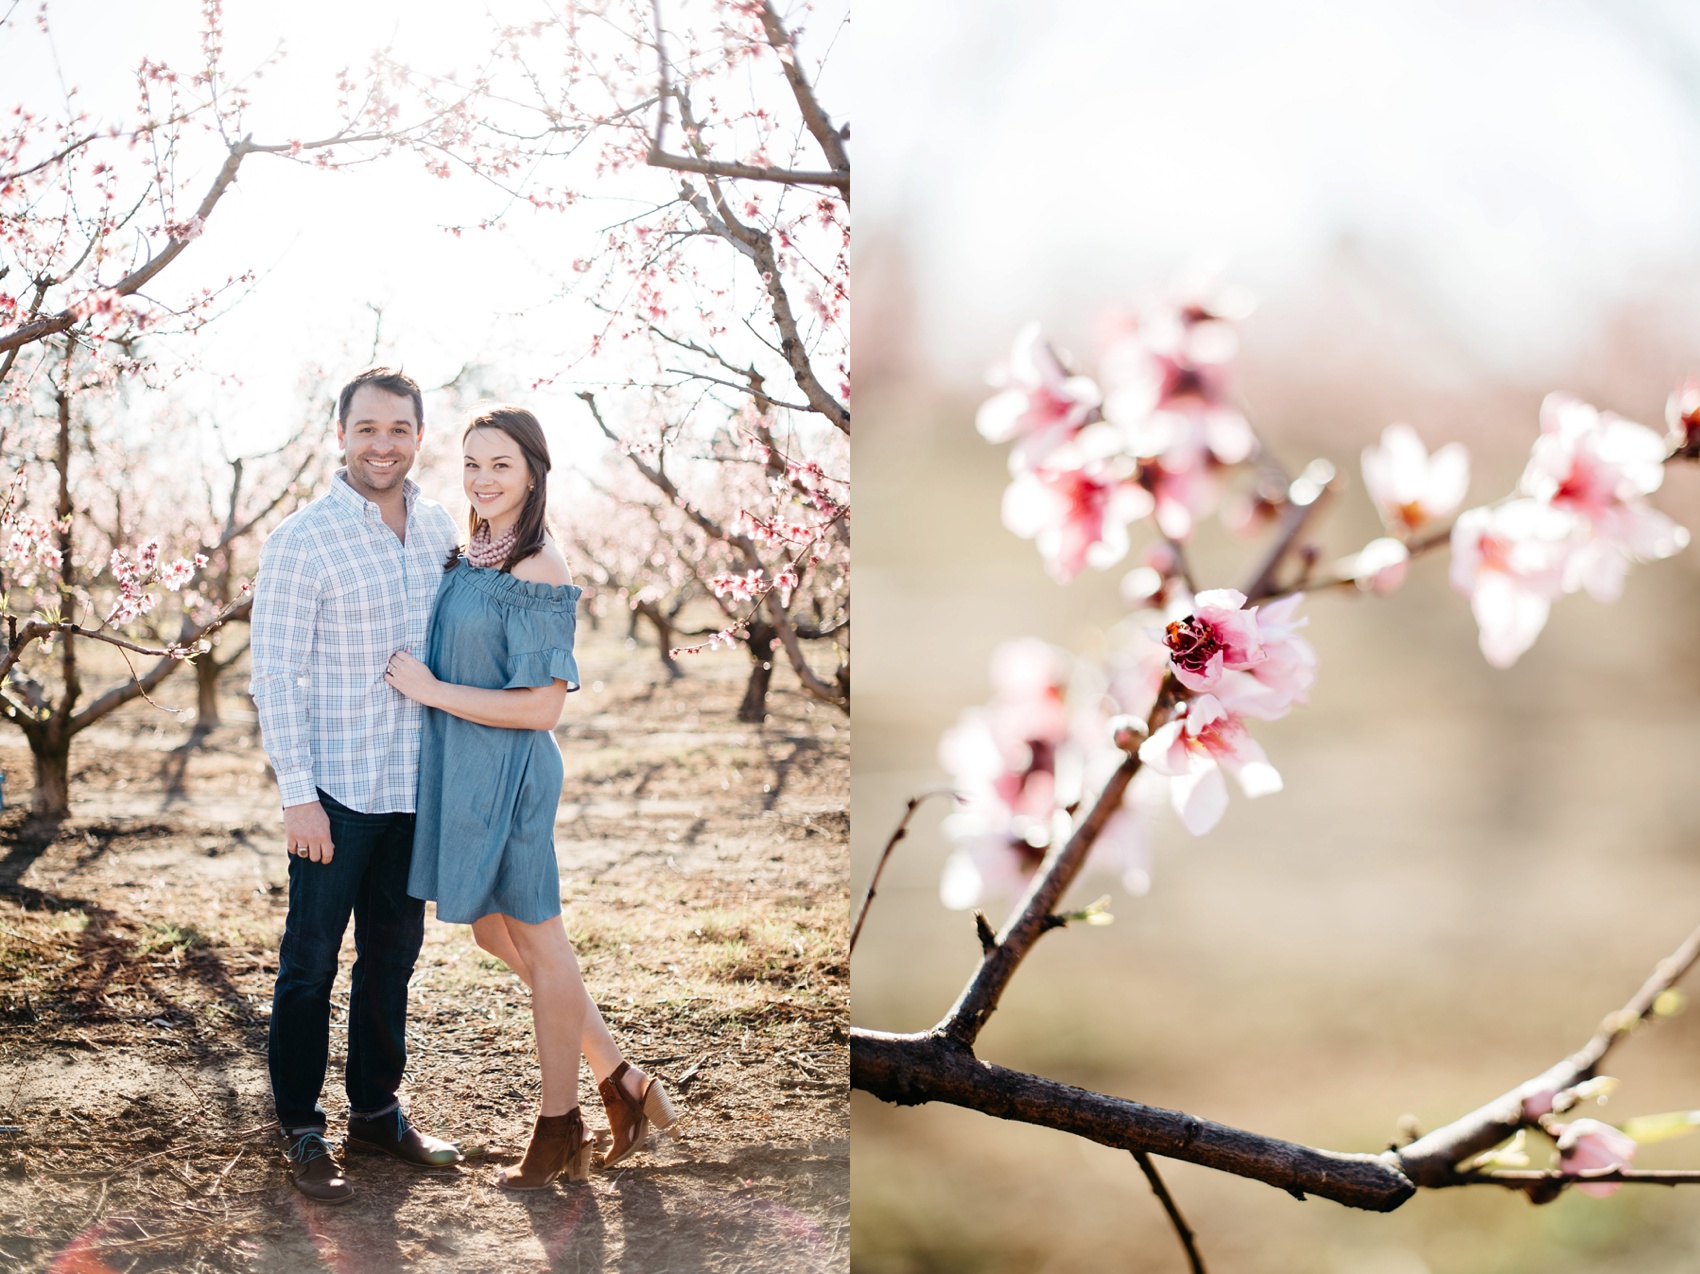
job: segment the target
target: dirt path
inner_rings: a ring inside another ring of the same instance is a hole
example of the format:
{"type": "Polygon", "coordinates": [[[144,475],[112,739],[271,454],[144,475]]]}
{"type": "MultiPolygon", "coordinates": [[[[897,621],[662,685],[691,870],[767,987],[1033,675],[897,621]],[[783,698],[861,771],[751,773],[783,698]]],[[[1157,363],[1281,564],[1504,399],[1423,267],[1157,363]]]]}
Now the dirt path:
{"type": "MultiPolygon", "coordinates": [[[[284,904],[274,791],[247,717],[188,747],[188,729],[143,704],[77,745],[74,817],[55,827],[30,826],[13,810],[0,817],[0,1268],[56,1271],[339,1271],[822,1271],[848,1268],[846,885],[848,730],[843,716],[781,689],[764,728],[735,724],[741,655],[693,661],[686,680],[666,682],[651,652],[592,635],[582,659],[594,683],[572,701],[560,735],[568,773],[557,832],[567,921],[592,991],[628,1056],[667,1080],[688,1111],[681,1133],[588,1184],[511,1197],[489,1184],[493,1166],[516,1159],[534,1111],[536,1072],[525,989],[471,944],[467,929],[430,922],[412,993],[407,1101],[417,1124],[460,1140],[471,1156],[466,1168],[431,1174],[363,1156],[349,1166],[358,1197],[337,1210],[309,1206],[288,1186],[273,1147],[263,1047],[284,904]]],[[[15,736],[0,736],[9,802],[27,798],[28,759],[15,736]]],[[[339,1020],[325,1099],[338,1137],[343,1111],[339,1020]]],[[[601,1109],[586,1071],[582,1099],[594,1127],[601,1109]]],[[[335,1000],[344,1014],[350,939],[335,1000]]]]}

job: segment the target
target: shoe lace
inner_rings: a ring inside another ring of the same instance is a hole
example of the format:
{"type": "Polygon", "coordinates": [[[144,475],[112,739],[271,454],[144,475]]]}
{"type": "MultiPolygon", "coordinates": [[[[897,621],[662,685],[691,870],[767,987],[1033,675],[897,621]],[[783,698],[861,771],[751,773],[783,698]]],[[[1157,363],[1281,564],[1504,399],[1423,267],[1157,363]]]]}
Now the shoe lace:
{"type": "Polygon", "coordinates": [[[315,1132],[309,1132],[300,1135],[286,1152],[291,1160],[304,1166],[320,1157],[328,1157],[330,1153],[329,1149],[322,1135],[315,1132]]]}

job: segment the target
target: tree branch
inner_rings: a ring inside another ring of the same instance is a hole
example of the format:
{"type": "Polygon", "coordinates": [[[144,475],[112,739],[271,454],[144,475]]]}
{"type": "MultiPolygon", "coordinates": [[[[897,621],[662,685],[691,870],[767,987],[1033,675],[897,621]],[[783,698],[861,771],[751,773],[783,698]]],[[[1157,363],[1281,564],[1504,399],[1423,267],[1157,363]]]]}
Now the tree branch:
{"type": "Polygon", "coordinates": [[[1397,1154],[1405,1172],[1422,1187],[1450,1186],[1473,1174],[1459,1173],[1453,1166],[1500,1143],[1531,1122],[1524,1114],[1525,1097],[1565,1090],[1592,1077],[1615,1044],[1649,1017],[1660,994],[1671,987],[1700,957],[1700,928],[1696,929],[1673,954],[1661,961],[1626,1006],[1606,1016],[1592,1038],[1582,1048],[1545,1071],[1468,1114],[1402,1148],[1397,1154]]]}
{"type": "MultiPolygon", "coordinates": [[[[380,139],[380,134],[364,134],[357,136],[339,136],[300,144],[260,145],[245,137],[230,147],[226,160],[193,215],[205,221],[233,182],[244,159],[251,153],[282,153],[380,139]]],[[[70,329],[81,319],[72,307],[0,334],[0,352],[9,351],[70,329]]],[[[172,238],[161,253],[121,278],[110,290],[119,296],[132,296],[160,273],[188,246],[187,241],[172,238]]]]}
{"type": "MultiPolygon", "coordinates": [[[[1119,806],[1128,785],[1141,766],[1136,752],[1126,756],[1100,793],[1089,813],[1061,848],[1053,852],[1036,874],[1021,902],[954,1006],[937,1028],[964,1046],[971,1047],[988,1018],[995,1011],[1004,988],[1032,946],[1051,926],[1048,922],[1066,890],[1078,874],[1104,825],[1119,806]]],[[[1148,721],[1147,735],[1167,718],[1173,676],[1167,677],[1148,721]]]]}
{"type": "Polygon", "coordinates": [[[788,31],[775,11],[770,0],[764,0],[758,13],[768,43],[778,57],[805,123],[832,168],[844,176],[844,188],[848,196],[850,164],[843,137],[820,105],[814,92],[797,63],[795,48],[788,31]]]}
{"type": "Polygon", "coordinates": [[[781,169],[756,166],[729,161],[704,159],[661,152],[652,148],[646,159],[649,166],[726,178],[762,181],[788,185],[811,185],[837,188],[848,194],[850,179],[848,173],[781,169]]]}
{"type": "Polygon", "coordinates": [[[853,955],[855,945],[867,914],[875,896],[880,877],[891,855],[901,841],[906,838],[910,820],[918,808],[931,797],[945,795],[954,797],[958,794],[949,788],[936,788],[908,798],[903,814],[883,849],[856,914],[850,940],[849,953],[853,955]]]}
{"type": "Polygon", "coordinates": [[[1149,1155],[1145,1151],[1133,1150],[1132,1154],[1164,1209],[1183,1247],[1193,1274],[1207,1274],[1206,1267],[1196,1245],[1194,1232],[1189,1227],[1149,1155]]]}
{"type": "Polygon", "coordinates": [[[883,1100],[904,1106],[937,1100],[1005,1119],[1058,1129],[1114,1148],[1156,1154],[1264,1182],[1300,1197],[1313,1195],[1352,1207],[1391,1212],[1416,1192],[1392,1156],[1337,1154],[1240,1130],[1195,1117],[1085,1090],[979,1061],[967,1047],[938,1031],[917,1035],[894,1035],[857,1028],[851,1031],[851,1084],[883,1100]]]}

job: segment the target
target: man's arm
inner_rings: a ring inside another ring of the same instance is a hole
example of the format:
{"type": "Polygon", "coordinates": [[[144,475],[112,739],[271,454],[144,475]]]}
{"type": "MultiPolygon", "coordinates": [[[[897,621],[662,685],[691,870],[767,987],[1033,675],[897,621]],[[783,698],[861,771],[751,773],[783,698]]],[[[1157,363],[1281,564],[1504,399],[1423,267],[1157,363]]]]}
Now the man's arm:
{"type": "Polygon", "coordinates": [[[287,530],[272,536],[262,548],[250,622],[252,675],[250,689],[255,701],[264,748],[276,775],[284,810],[286,846],[291,852],[302,851],[315,862],[330,862],[332,851],[328,820],[317,798],[310,738],[307,680],[321,583],[316,558],[299,535],[287,530]]]}

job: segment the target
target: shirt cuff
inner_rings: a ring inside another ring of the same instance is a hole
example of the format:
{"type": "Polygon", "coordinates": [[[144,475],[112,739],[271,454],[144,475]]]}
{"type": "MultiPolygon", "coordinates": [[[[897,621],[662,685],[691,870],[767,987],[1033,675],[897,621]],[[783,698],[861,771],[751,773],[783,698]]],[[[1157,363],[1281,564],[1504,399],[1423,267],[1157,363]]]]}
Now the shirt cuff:
{"type": "Polygon", "coordinates": [[[311,771],[305,771],[298,773],[278,775],[277,780],[282,806],[287,807],[317,801],[318,797],[316,785],[311,771]]]}

